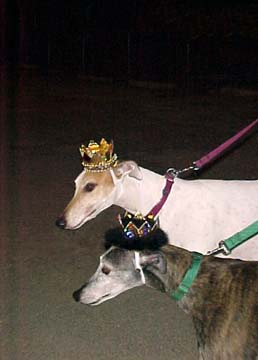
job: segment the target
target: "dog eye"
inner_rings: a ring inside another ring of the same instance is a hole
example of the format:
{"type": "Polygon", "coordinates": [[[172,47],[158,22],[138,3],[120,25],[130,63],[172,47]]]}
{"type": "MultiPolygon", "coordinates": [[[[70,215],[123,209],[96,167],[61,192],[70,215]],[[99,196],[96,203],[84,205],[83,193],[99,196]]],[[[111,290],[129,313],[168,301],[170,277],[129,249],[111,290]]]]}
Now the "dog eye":
{"type": "Polygon", "coordinates": [[[104,273],[106,275],[108,275],[109,274],[111,270],[106,266],[103,266],[101,270],[103,274],[104,273]]]}
{"type": "Polygon", "coordinates": [[[87,183],[84,188],[85,191],[88,192],[92,192],[94,190],[97,185],[98,184],[92,183],[87,183]]]}

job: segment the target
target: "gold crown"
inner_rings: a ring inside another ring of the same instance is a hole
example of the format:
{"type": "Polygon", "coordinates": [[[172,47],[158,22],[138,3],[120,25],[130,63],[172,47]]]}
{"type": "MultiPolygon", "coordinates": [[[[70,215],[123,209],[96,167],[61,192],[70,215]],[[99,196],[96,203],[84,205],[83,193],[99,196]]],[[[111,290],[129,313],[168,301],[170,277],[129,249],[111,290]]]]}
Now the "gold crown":
{"type": "Polygon", "coordinates": [[[113,141],[110,142],[110,145],[103,137],[98,145],[95,141],[91,139],[87,147],[82,144],[79,149],[82,159],[82,164],[85,170],[87,171],[100,172],[106,170],[112,166],[116,166],[117,162],[117,155],[113,153],[113,141]]]}
{"type": "Polygon", "coordinates": [[[145,236],[151,232],[158,227],[158,220],[155,220],[153,215],[148,215],[145,217],[138,213],[134,215],[128,212],[125,212],[124,216],[119,215],[118,218],[119,222],[123,229],[124,233],[124,235],[128,238],[140,237],[145,236]]]}

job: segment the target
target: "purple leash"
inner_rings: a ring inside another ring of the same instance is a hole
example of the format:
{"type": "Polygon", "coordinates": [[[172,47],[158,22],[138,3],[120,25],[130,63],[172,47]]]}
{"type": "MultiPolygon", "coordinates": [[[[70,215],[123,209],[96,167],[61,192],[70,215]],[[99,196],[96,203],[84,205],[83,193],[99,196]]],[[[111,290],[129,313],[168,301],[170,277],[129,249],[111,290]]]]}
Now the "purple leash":
{"type": "Polygon", "coordinates": [[[194,170],[198,170],[202,168],[212,161],[213,161],[223,154],[224,152],[230,148],[230,146],[235,145],[238,141],[239,140],[244,138],[244,136],[248,135],[258,123],[258,119],[256,119],[246,127],[240,131],[235,135],[213,150],[198,160],[193,163],[197,169],[194,170]]]}
{"type": "Polygon", "coordinates": [[[174,179],[185,173],[189,176],[189,172],[197,171],[199,170],[216,159],[220,156],[233,145],[236,145],[238,141],[251,133],[251,132],[258,123],[258,118],[251,123],[235,135],[201,158],[193,163],[193,165],[189,167],[182,170],[177,170],[173,168],[168,169],[165,176],[166,178],[166,184],[163,190],[162,198],[159,201],[150,211],[147,215],[151,215],[155,217],[157,216],[167,199],[170,193],[172,187],[174,183],[174,179]]]}

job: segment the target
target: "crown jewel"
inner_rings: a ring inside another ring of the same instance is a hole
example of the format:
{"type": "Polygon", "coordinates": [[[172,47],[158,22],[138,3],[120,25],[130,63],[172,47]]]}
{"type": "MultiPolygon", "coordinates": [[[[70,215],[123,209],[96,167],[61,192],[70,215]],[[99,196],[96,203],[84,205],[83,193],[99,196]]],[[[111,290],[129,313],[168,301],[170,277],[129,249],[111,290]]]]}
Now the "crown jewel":
{"type": "Polygon", "coordinates": [[[118,218],[119,222],[123,229],[124,234],[126,238],[142,237],[145,236],[151,232],[158,227],[158,220],[155,220],[154,216],[150,214],[145,217],[138,213],[134,215],[128,212],[125,212],[124,216],[119,215],[118,218]]]}
{"type": "Polygon", "coordinates": [[[116,166],[117,162],[117,155],[113,153],[113,141],[110,142],[110,145],[103,137],[99,144],[93,140],[90,141],[87,147],[82,144],[79,149],[82,159],[82,165],[86,171],[91,171],[100,172],[106,170],[112,166],[116,166]]]}

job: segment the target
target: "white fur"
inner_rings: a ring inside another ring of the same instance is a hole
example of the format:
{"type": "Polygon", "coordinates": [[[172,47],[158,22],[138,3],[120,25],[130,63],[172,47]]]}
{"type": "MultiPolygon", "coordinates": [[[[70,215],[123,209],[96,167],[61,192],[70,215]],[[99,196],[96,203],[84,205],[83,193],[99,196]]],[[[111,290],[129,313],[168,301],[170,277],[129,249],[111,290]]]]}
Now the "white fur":
{"type": "MultiPolygon", "coordinates": [[[[258,219],[258,181],[216,180],[184,180],[176,178],[170,194],[159,215],[160,223],[161,228],[168,234],[170,243],[187,249],[191,251],[198,251],[204,254],[218,246],[218,242],[238,232],[258,219]]],[[[142,168],[141,169],[143,177],[140,182],[127,176],[123,183],[123,190],[120,194],[117,204],[132,212],[139,211],[144,214],[148,213],[161,197],[163,187],[165,186],[165,181],[164,177],[142,168]]],[[[258,235],[234,250],[230,257],[239,258],[247,260],[258,260],[258,235]]]]}

